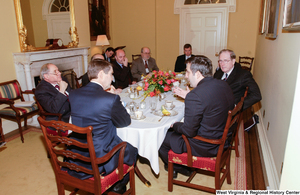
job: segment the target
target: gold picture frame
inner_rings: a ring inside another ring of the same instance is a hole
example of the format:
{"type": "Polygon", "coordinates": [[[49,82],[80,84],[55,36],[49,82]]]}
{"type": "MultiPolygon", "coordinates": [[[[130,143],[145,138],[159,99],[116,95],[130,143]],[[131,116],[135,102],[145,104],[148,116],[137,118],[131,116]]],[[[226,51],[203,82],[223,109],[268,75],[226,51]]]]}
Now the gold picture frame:
{"type": "MultiPolygon", "coordinates": [[[[40,50],[46,50],[50,48],[52,46],[44,47],[35,47],[26,43],[27,34],[27,30],[23,22],[21,6],[20,1],[22,0],[14,0],[14,3],[16,16],[18,31],[19,38],[20,50],[23,52],[35,51],[40,50]]],[[[79,42],[79,38],[77,33],[77,29],[75,25],[74,5],[74,4],[73,0],[69,0],[70,20],[71,25],[70,28],[69,33],[71,37],[71,42],[65,47],[78,47],[79,42]]]]}

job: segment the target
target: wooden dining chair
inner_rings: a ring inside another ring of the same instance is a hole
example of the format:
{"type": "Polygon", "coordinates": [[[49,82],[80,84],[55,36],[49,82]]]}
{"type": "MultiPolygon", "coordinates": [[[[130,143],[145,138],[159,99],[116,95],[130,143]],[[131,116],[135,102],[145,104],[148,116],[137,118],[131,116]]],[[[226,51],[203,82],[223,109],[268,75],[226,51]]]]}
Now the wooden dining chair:
{"type": "Polygon", "coordinates": [[[139,58],[140,56],[141,58],[141,54],[135,54],[137,55],[132,55],[132,61],[133,61],[139,58]]]}
{"type": "Polygon", "coordinates": [[[78,78],[77,79],[77,75],[74,70],[66,70],[62,72],[62,76],[66,78],[67,79],[69,83],[71,88],[73,89],[77,89],[81,87],[80,86],[79,82],[82,78],[82,76],[78,78]]]}
{"type": "MultiPolygon", "coordinates": [[[[24,127],[27,128],[27,118],[38,113],[38,108],[36,104],[34,104],[31,106],[17,107],[15,106],[15,102],[19,101],[24,102],[25,100],[23,94],[33,94],[32,90],[30,90],[22,91],[19,82],[16,80],[12,80],[6,82],[0,83],[0,105],[2,104],[6,105],[5,107],[0,110],[0,120],[2,118],[10,120],[15,121],[17,122],[20,135],[22,143],[24,143],[24,140],[22,127],[21,123],[23,119],[24,121],[24,127]]],[[[0,122],[1,127],[2,126],[2,122],[0,122]]]]}
{"type": "MultiPolygon", "coordinates": [[[[135,195],[134,165],[127,165],[123,163],[125,150],[127,142],[123,142],[114,147],[111,151],[101,158],[96,158],[92,134],[93,127],[89,126],[84,128],[60,121],[45,121],[42,117],[38,117],[39,122],[46,142],[46,146],[49,152],[50,152],[51,160],[55,175],[58,192],[59,195],[65,195],[65,185],[74,188],[74,191],[70,194],[76,194],[77,190],[81,190],[98,195],[102,194],[108,190],[115,183],[123,179],[124,176],[129,173],[130,183],[130,188],[123,194],[130,194],[135,195]],[[64,131],[71,130],[76,133],[82,134],[87,137],[87,142],[83,143],[71,138],[57,135],[55,136],[49,135],[46,130],[47,126],[53,128],[57,131],[64,131]],[[118,167],[110,174],[103,176],[99,171],[98,166],[102,165],[108,162],[113,155],[116,155],[117,151],[119,154],[118,167]],[[78,148],[78,151],[83,150],[88,150],[90,155],[88,158],[78,153],[67,150],[63,147],[54,146],[52,142],[61,142],[61,143],[69,146],[78,148]],[[79,179],[68,174],[69,173],[61,168],[66,168],[91,175],[91,178],[83,180],[79,179]],[[64,161],[65,158],[71,158],[75,160],[77,159],[91,164],[92,170],[86,168],[82,166],[64,161]]],[[[108,192],[108,194],[116,194],[112,192],[108,192]]]]}
{"type": "Polygon", "coordinates": [[[254,59],[255,58],[244,56],[239,56],[239,63],[241,64],[242,68],[247,70],[250,71],[251,71],[254,59]]]}
{"type": "Polygon", "coordinates": [[[209,139],[198,136],[193,137],[192,139],[196,139],[207,143],[214,144],[219,146],[218,152],[216,157],[203,157],[193,156],[191,151],[191,147],[187,138],[185,135],[182,135],[186,145],[187,149],[187,153],[178,154],[174,153],[171,149],[168,153],[168,191],[173,192],[173,184],[179,185],[213,193],[216,193],[216,190],[220,190],[222,185],[227,178],[227,184],[231,184],[230,165],[231,147],[224,148],[226,140],[230,140],[230,145],[234,140],[234,138],[237,131],[239,118],[241,117],[241,110],[243,105],[244,97],[241,100],[232,111],[228,111],[228,115],[227,120],[223,134],[222,138],[218,139],[209,139]],[[185,181],[177,180],[173,179],[173,164],[177,164],[190,167],[194,170],[190,177],[185,181]],[[203,174],[215,177],[215,187],[213,188],[206,186],[198,185],[200,184],[191,183],[192,180],[197,173],[203,174]]]}
{"type": "MultiPolygon", "coordinates": [[[[234,150],[235,150],[236,157],[239,157],[239,155],[240,157],[238,148],[239,144],[239,135],[238,137],[240,127],[242,122],[243,122],[243,109],[241,112],[241,117],[239,118],[237,131],[235,137],[234,143],[231,145],[231,149],[234,150]]],[[[243,97],[245,99],[248,93],[248,88],[247,86],[243,97]]]]}

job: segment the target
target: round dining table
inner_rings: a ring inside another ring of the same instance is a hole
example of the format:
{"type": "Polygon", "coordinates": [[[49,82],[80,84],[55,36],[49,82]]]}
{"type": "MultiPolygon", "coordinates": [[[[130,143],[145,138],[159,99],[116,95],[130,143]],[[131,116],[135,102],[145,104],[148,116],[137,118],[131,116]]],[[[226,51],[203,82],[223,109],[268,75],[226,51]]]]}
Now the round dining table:
{"type": "Polygon", "coordinates": [[[138,154],[143,157],[149,160],[151,167],[155,174],[159,174],[159,155],[158,151],[163,142],[163,141],[168,130],[173,123],[177,122],[182,120],[184,116],[184,103],[174,96],[171,91],[164,93],[164,99],[156,97],[148,97],[144,99],[142,90],[136,98],[131,98],[130,94],[127,89],[124,89],[120,96],[124,106],[127,108],[128,112],[130,112],[129,106],[133,101],[139,108],[137,109],[143,111],[143,116],[140,120],[136,120],[134,114],[132,113],[132,118],[131,123],[129,126],[122,128],[117,128],[117,135],[124,141],[129,143],[138,149],[138,154]],[[161,116],[161,106],[166,106],[166,100],[170,100],[174,102],[171,111],[171,116],[161,116]],[[151,114],[150,103],[152,101],[157,101],[156,111],[151,114]],[[144,100],[146,104],[145,109],[140,107],[144,107],[139,104],[144,100]]]}

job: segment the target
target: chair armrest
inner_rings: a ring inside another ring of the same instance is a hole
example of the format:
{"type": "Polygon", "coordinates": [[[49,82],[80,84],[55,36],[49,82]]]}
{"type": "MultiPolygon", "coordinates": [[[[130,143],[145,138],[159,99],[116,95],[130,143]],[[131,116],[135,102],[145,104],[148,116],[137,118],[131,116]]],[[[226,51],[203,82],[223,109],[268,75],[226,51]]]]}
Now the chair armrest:
{"type": "Polygon", "coordinates": [[[21,92],[24,94],[34,94],[32,90],[26,90],[21,92]]]}
{"type": "Polygon", "coordinates": [[[124,159],[125,147],[126,149],[127,142],[121,142],[121,143],[117,145],[108,153],[102,157],[96,159],[96,164],[101,164],[106,162],[120,150],[119,158],[118,163],[119,178],[120,180],[123,179],[123,175],[124,171],[123,169],[124,159]]]}
{"type": "MultiPolygon", "coordinates": [[[[188,161],[187,165],[190,167],[192,167],[192,163],[193,163],[192,159],[192,155],[191,148],[190,144],[187,138],[183,133],[182,136],[185,142],[187,149],[187,157],[188,161]]],[[[198,136],[196,136],[191,139],[196,139],[201,141],[213,144],[219,145],[223,143],[222,139],[210,139],[204,138],[200,136],[196,135],[198,136]]]]}
{"type": "Polygon", "coordinates": [[[63,114],[57,113],[48,113],[44,111],[40,110],[40,115],[43,116],[57,116],[58,117],[58,121],[61,121],[62,115],[63,114]]]}
{"type": "Polygon", "coordinates": [[[0,104],[4,104],[13,105],[14,104],[14,100],[11,100],[7,98],[0,98],[0,104]]]}

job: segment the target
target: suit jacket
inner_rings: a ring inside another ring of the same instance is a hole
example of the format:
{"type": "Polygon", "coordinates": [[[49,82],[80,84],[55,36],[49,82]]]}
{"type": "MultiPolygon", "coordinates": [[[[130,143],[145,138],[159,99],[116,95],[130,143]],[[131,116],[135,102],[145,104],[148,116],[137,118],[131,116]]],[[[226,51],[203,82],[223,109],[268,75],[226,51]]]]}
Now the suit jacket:
{"type": "MultiPolygon", "coordinates": [[[[178,56],[175,64],[175,67],[174,71],[176,72],[180,72],[185,71],[186,67],[186,66],[185,62],[186,58],[185,54],[178,56]]],[[[190,55],[193,56],[195,55],[190,55]]]]}
{"type": "MultiPolygon", "coordinates": [[[[73,124],[82,127],[86,127],[90,125],[93,127],[93,141],[96,154],[96,157],[101,157],[105,155],[118,144],[123,141],[117,136],[116,127],[123,127],[128,126],[131,122],[130,116],[122,104],[118,95],[112,94],[107,92],[98,84],[91,82],[84,87],[71,92],[69,98],[72,109],[71,115],[73,124]]],[[[136,162],[137,154],[137,149],[128,143],[125,150],[124,163],[131,165],[136,162]]],[[[109,174],[117,167],[118,163],[119,152],[114,155],[110,161],[102,166],[99,166],[99,172],[102,173],[109,174]]],[[[91,175],[83,174],[85,173],[68,170],[69,174],[81,179],[85,179],[91,177],[91,175]]],[[[86,137],[73,132],[70,137],[82,142],[86,142],[86,137]]],[[[67,159],[70,162],[81,165],[89,169],[92,169],[90,164],[84,163],[82,161],[67,159]]],[[[81,150],[80,153],[85,156],[89,156],[89,152],[86,150],[81,150]]],[[[68,147],[69,150],[77,151],[79,150],[72,147],[68,147]]]]}
{"type": "Polygon", "coordinates": [[[132,83],[133,79],[130,69],[129,64],[128,67],[123,66],[123,68],[115,61],[111,64],[113,64],[113,73],[115,80],[116,84],[115,88],[119,88],[123,89],[127,87],[128,87],[128,85],[132,83]]]}
{"type": "MultiPolygon", "coordinates": [[[[246,89],[247,86],[248,88],[248,94],[246,98],[244,100],[244,104],[243,108],[244,110],[251,106],[262,99],[261,95],[260,90],[252,75],[249,71],[242,69],[241,65],[239,63],[235,63],[234,68],[230,75],[229,76],[226,81],[229,85],[233,92],[235,99],[235,104],[237,104],[244,95],[244,93],[246,89]]],[[[214,78],[221,79],[224,73],[221,69],[220,69],[215,72],[214,77],[214,78]]]]}
{"type": "MultiPolygon", "coordinates": [[[[181,134],[186,135],[189,139],[193,155],[198,156],[209,157],[216,156],[218,151],[218,145],[203,142],[192,138],[197,135],[210,139],[219,139],[222,137],[228,115],[228,111],[233,109],[234,105],[234,97],[229,86],[225,82],[209,77],[203,79],[198,83],[197,87],[188,93],[185,99],[185,109],[184,122],[178,122],[173,125],[174,132],[173,137],[171,140],[171,148],[176,153],[186,152],[186,146],[182,137],[181,134]]],[[[228,144],[224,147],[228,147],[228,144]]]]}
{"type": "MultiPolygon", "coordinates": [[[[133,61],[132,64],[131,71],[133,78],[139,81],[141,80],[141,76],[142,74],[145,75],[147,74],[143,59],[141,58],[143,57],[139,57],[139,58],[133,61]]],[[[152,72],[154,70],[159,71],[159,69],[156,63],[155,59],[150,57],[148,61],[148,66],[149,72],[152,72]]]]}
{"type": "MultiPolygon", "coordinates": [[[[42,81],[37,85],[37,87],[35,91],[35,96],[37,100],[44,109],[46,112],[53,113],[58,113],[62,114],[62,121],[67,122],[69,122],[70,114],[71,110],[69,100],[68,102],[68,97],[61,93],[51,84],[44,80],[40,80],[42,81]]],[[[46,120],[58,120],[58,117],[54,116],[48,116],[47,115],[46,120]]],[[[69,94],[71,91],[70,85],[69,84],[66,90],[69,94]]],[[[63,80],[67,82],[67,81],[64,77],[63,80]]]]}

